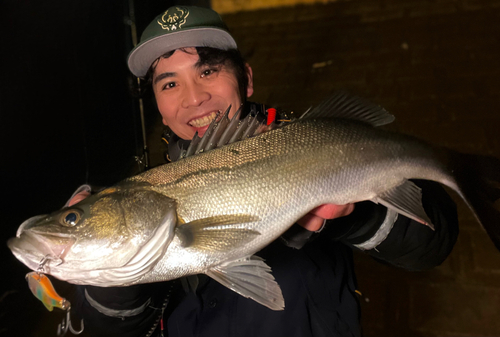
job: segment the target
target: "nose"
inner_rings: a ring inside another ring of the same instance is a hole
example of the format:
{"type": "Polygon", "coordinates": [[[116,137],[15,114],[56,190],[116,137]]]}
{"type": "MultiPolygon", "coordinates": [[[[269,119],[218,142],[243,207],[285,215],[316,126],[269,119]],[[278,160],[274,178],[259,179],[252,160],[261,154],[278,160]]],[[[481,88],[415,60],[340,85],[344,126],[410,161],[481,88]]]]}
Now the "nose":
{"type": "Polygon", "coordinates": [[[210,93],[206,86],[200,83],[194,82],[185,86],[183,94],[182,105],[183,108],[195,107],[200,106],[203,102],[208,101],[211,97],[210,93]]]}

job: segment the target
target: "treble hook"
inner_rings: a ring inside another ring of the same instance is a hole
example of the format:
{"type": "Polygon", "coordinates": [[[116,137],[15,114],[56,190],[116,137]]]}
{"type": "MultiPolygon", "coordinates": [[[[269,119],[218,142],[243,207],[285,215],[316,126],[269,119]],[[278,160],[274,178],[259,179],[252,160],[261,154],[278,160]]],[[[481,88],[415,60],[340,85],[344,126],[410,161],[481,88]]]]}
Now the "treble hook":
{"type": "Polygon", "coordinates": [[[84,330],[84,322],[82,318],[81,321],[81,330],[77,331],[74,329],[71,322],[70,311],[71,308],[68,308],[67,311],[66,318],[63,318],[62,322],[58,325],[57,332],[57,336],[64,337],[69,329],[74,335],[78,335],[82,333],[84,330]]]}

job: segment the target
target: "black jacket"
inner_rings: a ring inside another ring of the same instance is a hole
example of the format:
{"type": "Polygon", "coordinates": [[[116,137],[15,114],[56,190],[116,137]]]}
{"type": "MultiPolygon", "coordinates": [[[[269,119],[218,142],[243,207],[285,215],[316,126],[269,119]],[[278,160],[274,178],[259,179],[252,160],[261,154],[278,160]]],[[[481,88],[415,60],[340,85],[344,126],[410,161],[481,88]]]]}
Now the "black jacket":
{"type": "MultiPolygon", "coordinates": [[[[262,337],[299,336],[360,336],[359,309],[351,248],[372,238],[386,217],[387,208],[370,202],[357,203],[353,213],[346,217],[328,221],[323,232],[313,235],[295,224],[283,237],[256,254],[265,259],[282,290],[285,301],[285,311],[273,311],[249,299],[243,297],[203,275],[198,277],[199,283],[195,291],[186,287],[181,280],[123,288],[80,287],[78,311],[85,321],[85,332],[90,336],[146,336],[149,332],[153,336],[160,336],[158,321],[163,309],[164,336],[173,337],[227,337],[258,336],[262,337]],[[105,307],[119,310],[136,308],[151,300],[142,313],[126,318],[108,317],[90,305],[84,293],[86,289],[89,297],[105,307]],[[294,246],[304,246],[298,250],[294,246]],[[298,245],[292,241],[299,241],[298,245]]],[[[413,181],[423,189],[423,206],[435,226],[435,231],[403,216],[399,215],[389,234],[377,247],[366,251],[377,260],[410,270],[425,270],[441,264],[451,251],[458,235],[456,207],[444,190],[437,184],[426,181],[413,181]]],[[[171,139],[170,146],[177,146],[175,140],[171,139]]]]}

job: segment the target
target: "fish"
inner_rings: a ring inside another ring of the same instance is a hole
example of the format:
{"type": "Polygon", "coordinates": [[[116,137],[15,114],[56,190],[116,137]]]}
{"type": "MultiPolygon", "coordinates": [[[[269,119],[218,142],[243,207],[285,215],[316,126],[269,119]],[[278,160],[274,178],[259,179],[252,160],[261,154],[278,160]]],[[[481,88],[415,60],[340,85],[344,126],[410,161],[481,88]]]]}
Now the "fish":
{"type": "Polygon", "coordinates": [[[225,116],[216,118],[202,138],[196,136],[178,161],[161,166],[124,180],[91,196],[72,206],[26,220],[7,244],[15,257],[33,270],[37,270],[41,259],[45,258],[44,272],[69,283],[104,287],[125,286],[171,280],[198,274],[205,274],[238,293],[274,310],[283,310],[285,305],[280,287],[274,278],[270,267],[256,253],[275,240],[300,218],[319,205],[330,203],[340,205],[370,200],[420,222],[431,230],[433,225],[422,206],[421,191],[410,179],[424,179],[438,182],[451,188],[463,198],[498,249],[500,249],[500,213],[495,203],[500,197],[500,160],[493,157],[461,154],[400,133],[391,132],[379,127],[393,121],[395,117],[381,107],[355,96],[340,92],[293,121],[270,125],[265,131],[254,134],[262,123],[256,116],[248,116],[240,122],[240,111],[230,120],[225,116]]]}

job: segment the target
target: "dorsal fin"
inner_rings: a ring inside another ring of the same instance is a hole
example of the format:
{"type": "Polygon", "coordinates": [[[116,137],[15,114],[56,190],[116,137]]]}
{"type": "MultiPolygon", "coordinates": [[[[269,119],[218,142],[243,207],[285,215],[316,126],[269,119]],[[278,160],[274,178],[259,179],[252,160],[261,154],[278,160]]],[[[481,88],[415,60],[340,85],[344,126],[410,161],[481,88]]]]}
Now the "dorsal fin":
{"type": "Polygon", "coordinates": [[[273,121],[268,127],[265,116],[259,111],[255,113],[248,113],[245,118],[240,119],[242,110],[241,106],[230,120],[228,117],[231,107],[230,105],[220,120],[218,115],[209,126],[201,139],[196,132],[187,150],[181,153],[180,158],[184,158],[198,153],[203,152],[245,139],[261,133],[266,132],[281,126],[273,121]]]}
{"type": "Polygon", "coordinates": [[[391,123],[395,118],[392,114],[388,113],[385,109],[366,100],[356,96],[350,95],[343,91],[335,93],[332,97],[327,99],[314,108],[309,110],[300,117],[300,119],[329,118],[340,118],[356,120],[375,126],[379,126],[391,123]]]}
{"type": "Polygon", "coordinates": [[[234,132],[238,127],[240,123],[240,118],[242,110],[241,108],[240,108],[233,117],[222,134],[217,144],[218,146],[222,146],[222,144],[227,144],[234,133],[234,132]]]}
{"type": "MultiPolygon", "coordinates": [[[[203,137],[199,137],[197,131],[195,134],[187,150],[181,153],[180,158],[184,158],[210,149],[214,147],[213,143],[213,139],[216,134],[219,134],[219,129],[224,129],[219,126],[223,125],[226,126],[229,122],[228,115],[231,108],[231,104],[226,110],[221,120],[217,122],[220,113],[218,113],[207,129],[203,137]],[[216,132],[211,132],[214,130],[216,132]]],[[[235,115],[238,115],[238,111],[235,115]]]]}

